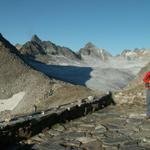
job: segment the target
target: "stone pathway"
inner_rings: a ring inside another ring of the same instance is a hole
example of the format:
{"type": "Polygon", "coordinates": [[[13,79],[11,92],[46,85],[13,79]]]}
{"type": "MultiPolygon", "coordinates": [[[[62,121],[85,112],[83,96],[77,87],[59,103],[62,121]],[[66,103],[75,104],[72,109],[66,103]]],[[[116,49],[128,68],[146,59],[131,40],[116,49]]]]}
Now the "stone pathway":
{"type": "Polygon", "coordinates": [[[26,144],[31,145],[30,149],[39,150],[150,150],[150,120],[145,120],[145,106],[129,105],[131,106],[125,105],[119,106],[110,106],[104,109],[80,118],[69,122],[64,124],[57,124],[52,127],[52,129],[47,130],[35,136],[24,142],[26,144]]]}

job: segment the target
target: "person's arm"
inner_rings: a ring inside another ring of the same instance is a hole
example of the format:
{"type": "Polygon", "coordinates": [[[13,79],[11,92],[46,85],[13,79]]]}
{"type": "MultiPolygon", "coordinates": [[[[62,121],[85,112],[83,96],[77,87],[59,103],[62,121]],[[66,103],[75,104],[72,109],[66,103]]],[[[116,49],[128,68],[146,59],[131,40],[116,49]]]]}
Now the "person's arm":
{"type": "Polygon", "coordinates": [[[143,79],[144,82],[146,83],[150,83],[150,71],[148,72],[147,72],[143,79]]]}

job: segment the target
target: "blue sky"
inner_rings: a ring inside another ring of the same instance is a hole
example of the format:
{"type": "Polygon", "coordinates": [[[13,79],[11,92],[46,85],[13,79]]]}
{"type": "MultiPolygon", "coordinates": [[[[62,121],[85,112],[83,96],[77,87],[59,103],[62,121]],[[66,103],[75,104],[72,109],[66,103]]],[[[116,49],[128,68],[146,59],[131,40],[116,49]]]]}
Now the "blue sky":
{"type": "Polygon", "coordinates": [[[123,49],[146,48],[150,48],[150,0],[0,0],[0,31],[8,40],[14,44],[19,43],[23,44],[28,40],[30,40],[32,35],[36,34],[43,40],[49,40],[59,45],[68,47],[75,51],[79,50],[82,47],[88,42],[93,42],[96,46],[100,48],[104,48],[114,55],[120,53],[123,49]]]}

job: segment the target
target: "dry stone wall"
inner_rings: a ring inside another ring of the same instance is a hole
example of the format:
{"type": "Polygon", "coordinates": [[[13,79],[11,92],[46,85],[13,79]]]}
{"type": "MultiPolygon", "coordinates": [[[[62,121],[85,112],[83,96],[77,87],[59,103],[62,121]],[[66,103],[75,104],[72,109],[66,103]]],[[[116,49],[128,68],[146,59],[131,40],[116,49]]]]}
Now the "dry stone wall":
{"type": "Polygon", "coordinates": [[[8,122],[1,122],[0,125],[0,144],[2,145],[14,143],[28,138],[41,132],[45,129],[49,128],[53,125],[57,123],[62,123],[85,115],[96,110],[101,109],[111,104],[112,103],[114,103],[112,98],[111,93],[110,93],[97,98],[91,98],[83,99],[83,100],[68,104],[64,105],[44,111],[34,113],[26,116],[22,116],[15,118],[12,119],[8,122]]]}

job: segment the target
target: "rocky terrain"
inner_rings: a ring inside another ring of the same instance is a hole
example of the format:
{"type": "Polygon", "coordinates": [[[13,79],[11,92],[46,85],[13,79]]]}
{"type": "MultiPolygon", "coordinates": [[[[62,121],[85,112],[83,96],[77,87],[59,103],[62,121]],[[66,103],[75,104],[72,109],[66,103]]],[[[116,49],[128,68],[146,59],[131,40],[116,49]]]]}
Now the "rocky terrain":
{"type": "MultiPolygon", "coordinates": [[[[0,101],[1,121],[6,124],[10,122],[11,123],[10,117],[23,114],[35,112],[35,105],[38,112],[40,112],[39,116],[44,116],[52,107],[57,108],[65,107],[65,104],[69,103],[73,105],[75,101],[84,101],[87,96],[89,101],[93,100],[93,97],[101,95],[103,93],[98,91],[114,90],[112,97],[116,104],[117,105],[111,105],[95,112],[68,122],[55,124],[50,128],[45,129],[40,133],[7,148],[16,150],[20,149],[53,150],[116,150],[148,150],[150,146],[150,130],[149,125],[150,121],[145,118],[146,114],[145,87],[144,89],[143,78],[144,74],[149,70],[150,65],[148,57],[149,53],[148,49],[136,49],[133,51],[127,50],[123,51],[121,55],[115,56],[111,56],[106,50],[97,48],[91,43],[89,43],[76,54],[69,49],[58,46],[53,43],[45,41],[41,41],[35,34],[30,41],[22,45],[16,45],[17,49],[11,44],[0,34],[0,68],[1,72],[0,77],[0,101]],[[86,86],[96,90],[96,91],[89,90],[86,86]],[[70,83],[63,82],[65,81],[70,82],[70,83]]],[[[33,118],[34,126],[35,119],[39,121],[32,113],[31,115],[26,117],[30,120],[33,118]]],[[[71,110],[67,105],[67,112],[71,110]]],[[[58,110],[58,114],[61,115],[61,110],[58,110]]],[[[100,108],[104,107],[103,102],[100,108]]],[[[96,107],[94,104],[89,107],[96,107]]],[[[88,107],[85,103],[84,107],[88,107]]],[[[67,118],[71,113],[68,113],[67,118]]]]}
{"type": "Polygon", "coordinates": [[[145,107],[136,104],[134,105],[110,106],[104,109],[72,121],[68,122],[64,124],[55,124],[51,129],[43,131],[43,132],[23,142],[19,145],[15,146],[14,149],[27,149],[42,150],[40,149],[47,150],[64,150],[68,149],[68,150],[72,149],[77,150],[149,150],[150,144],[149,140],[150,136],[149,130],[150,131],[149,125],[150,121],[145,119],[145,107]]]}
{"type": "Polygon", "coordinates": [[[150,62],[145,66],[144,66],[136,76],[137,77],[133,78],[135,79],[130,82],[129,83],[127,87],[126,88],[128,89],[133,88],[137,86],[140,87],[140,86],[144,87],[143,84],[143,80],[145,74],[147,74],[145,73],[149,71],[150,67],[150,62]]]}
{"type": "Polygon", "coordinates": [[[141,69],[141,70],[134,79],[130,82],[128,84],[124,89],[119,92],[115,92],[117,93],[115,94],[117,103],[121,103],[120,104],[124,103],[133,104],[135,103],[141,105],[146,105],[145,96],[146,98],[146,91],[145,86],[143,80],[143,78],[147,71],[149,71],[150,65],[150,64],[149,62],[146,66],[141,69]]]}
{"type": "MultiPolygon", "coordinates": [[[[95,95],[95,92],[93,92],[87,88],[78,85],[74,85],[48,77],[42,73],[37,71],[27,64],[26,61],[27,57],[23,55],[11,44],[0,34],[0,72],[1,70],[0,79],[0,109],[2,115],[1,120],[5,119],[5,110],[7,112],[6,113],[15,114],[21,114],[26,113],[33,112],[35,108],[34,107],[36,106],[38,110],[47,109],[58,105],[63,104],[74,101],[75,100],[81,99],[91,95],[95,95]]],[[[7,118],[9,118],[8,115],[7,118]]]]}

